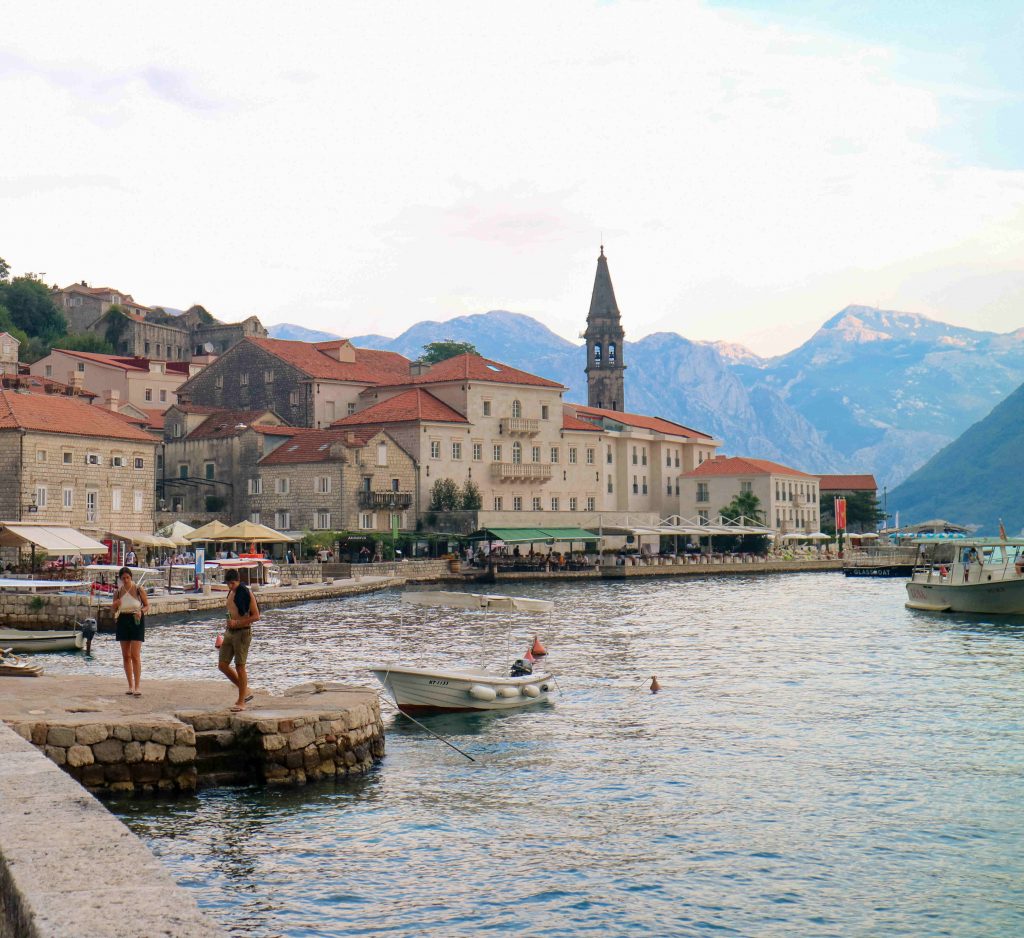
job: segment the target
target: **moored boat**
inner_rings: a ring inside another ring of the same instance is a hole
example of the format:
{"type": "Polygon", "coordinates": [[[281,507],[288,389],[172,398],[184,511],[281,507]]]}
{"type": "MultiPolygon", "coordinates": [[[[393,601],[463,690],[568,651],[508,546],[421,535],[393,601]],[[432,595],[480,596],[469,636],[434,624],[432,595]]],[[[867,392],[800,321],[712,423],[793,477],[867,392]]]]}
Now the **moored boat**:
{"type": "Polygon", "coordinates": [[[914,541],[929,546],[907,585],[908,597],[906,607],[923,611],[1013,615],[1024,615],[1024,539],[996,538],[964,538],[954,542],[914,541]]]}
{"type": "Polygon", "coordinates": [[[0,648],[9,649],[17,653],[73,651],[82,649],[85,645],[85,638],[81,630],[40,630],[0,629],[0,648]]]}

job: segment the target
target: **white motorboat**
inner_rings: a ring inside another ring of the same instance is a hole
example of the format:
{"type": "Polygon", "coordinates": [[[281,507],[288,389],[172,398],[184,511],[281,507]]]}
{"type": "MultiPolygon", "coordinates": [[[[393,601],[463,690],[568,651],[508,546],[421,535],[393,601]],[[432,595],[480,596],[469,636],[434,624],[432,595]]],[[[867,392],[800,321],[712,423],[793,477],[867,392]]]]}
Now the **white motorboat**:
{"type": "Polygon", "coordinates": [[[85,645],[85,638],[81,630],[40,630],[0,629],[0,649],[9,649],[16,653],[35,652],[52,652],[81,650],[85,645]]]}
{"type": "Polygon", "coordinates": [[[1024,538],[960,538],[954,541],[914,540],[916,544],[927,545],[907,587],[908,595],[907,608],[925,611],[991,614],[1024,614],[1024,538]]]}
{"type": "MultiPolygon", "coordinates": [[[[393,664],[375,665],[369,669],[384,686],[401,711],[410,715],[462,712],[483,712],[512,710],[547,701],[554,687],[554,676],[548,672],[532,670],[532,657],[528,654],[513,664],[509,674],[499,674],[482,669],[432,669],[393,664]]],[[[458,608],[470,610],[550,612],[555,606],[549,601],[499,595],[441,591],[412,591],[403,594],[402,601],[411,605],[458,608]]]]}

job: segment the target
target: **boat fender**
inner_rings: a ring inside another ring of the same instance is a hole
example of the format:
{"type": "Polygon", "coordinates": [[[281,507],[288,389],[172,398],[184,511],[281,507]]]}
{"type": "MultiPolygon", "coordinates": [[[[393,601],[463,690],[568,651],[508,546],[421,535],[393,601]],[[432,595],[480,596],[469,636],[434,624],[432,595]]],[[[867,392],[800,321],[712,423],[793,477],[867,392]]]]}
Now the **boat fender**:
{"type": "Polygon", "coordinates": [[[547,683],[540,685],[540,690],[545,693],[549,692],[550,688],[550,687],[547,683]]]}
{"type": "Polygon", "coordinates": [[[541,692],[539,688],[535,685],[525,685],[522,689],[522,693],[526,696],[534,699],[539,697],[541,692]]]}
{"type": "Polygon", "coordinates": [[[497,692],[500,697],[508,699],[520,696],[520,691],[518,687],[510,686],[504,686],[499,688],[497,692]]]}
{"type": "Polygon", "coordinates": [[[476,684],[471,686],[468,691],[469,695],[475,699],[485,702],[489,702],[494,701],[497,695],[495,689],[489,686],[476,684]]]}

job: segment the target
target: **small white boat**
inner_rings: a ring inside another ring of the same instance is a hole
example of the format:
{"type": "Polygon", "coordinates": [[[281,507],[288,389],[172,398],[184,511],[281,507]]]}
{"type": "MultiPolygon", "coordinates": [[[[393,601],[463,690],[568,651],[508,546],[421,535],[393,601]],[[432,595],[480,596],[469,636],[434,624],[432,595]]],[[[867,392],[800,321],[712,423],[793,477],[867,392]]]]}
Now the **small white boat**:
{"type": "Polygon", "coordinates": [[[928,545],[907,586],[908,595],[907,608],[925,611],[1024,615],[1024,538],[960,538],[954,541],[914,540],[916,544],[928,545]]]}
{"type": "Polygon", "coordinates": [[[35,652],[52,652],[81,650],[85,645],[85,638],[81,630],[38,630],[0,629],[0,649],[9,649],[16,653],[35,652]]]}
{"type": "MultiPolygon", "coordinates": [[[[532,671],[532,660],[525,658],[516,661],[507,676],[480,669],[428,669],[395,664],[375,665],[369,669],[386,689],[400,710],[410,716],[441,713],[502,711],[517,709],[547,701],[554,687],[554,676],[546,671],[532,671]]],[[[403,603],[421,606],[458,608],[470,610],[549,612],[555,607],[550,601],[490,594],[478,594],[449,591],[411,591],[402,594],[403,603]]]]}

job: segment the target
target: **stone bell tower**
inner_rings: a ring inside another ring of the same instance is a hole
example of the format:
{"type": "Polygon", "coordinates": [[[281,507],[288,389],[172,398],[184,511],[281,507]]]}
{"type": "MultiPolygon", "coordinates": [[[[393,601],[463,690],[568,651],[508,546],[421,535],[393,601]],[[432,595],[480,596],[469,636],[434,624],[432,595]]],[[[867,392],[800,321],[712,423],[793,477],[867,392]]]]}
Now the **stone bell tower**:
{"type": "Polygon", "coordinates": [[[585,370],[588,382],[588,405],[617,411],[624,411],[624,379],[623,346],[624,336],[607,262],[602,245],[600,251],[585,334],[587,362],[585,370]]]}

